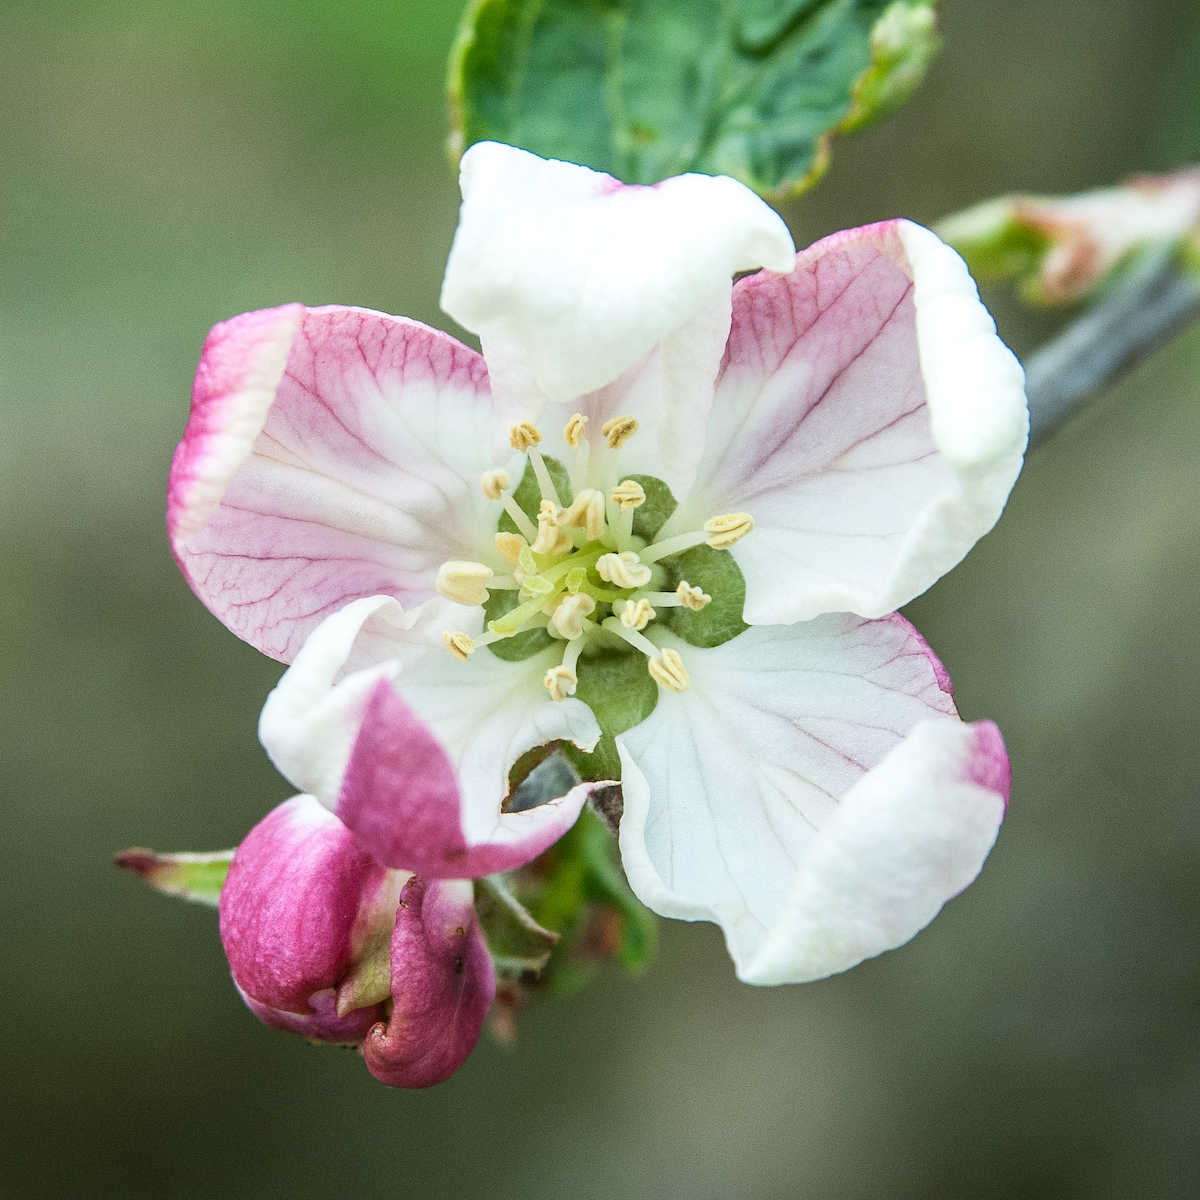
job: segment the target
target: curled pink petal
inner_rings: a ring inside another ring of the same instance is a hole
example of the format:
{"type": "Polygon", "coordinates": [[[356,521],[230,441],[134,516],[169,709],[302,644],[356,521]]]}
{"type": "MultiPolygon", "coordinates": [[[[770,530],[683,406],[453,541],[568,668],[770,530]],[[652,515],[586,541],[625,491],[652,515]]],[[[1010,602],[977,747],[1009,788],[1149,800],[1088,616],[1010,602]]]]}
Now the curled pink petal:
{"type": "Polygon", "coordinates": [[[383,1014],[388,982],[385,968],[368,960],[382,953],[384,965],[399,892],[407,876],[380,865],[356,842],[351,832],[311,796],[298,796],[273,810],[251,831],[236,852],[220,897],[221,937],[235,982],[249,1005],[267,1024],[318,1040],[357,1043],[383,1014]],[[372,970],[382,978],[371,981],[372,970]]]}
{"type": "Polygon", "coordinates": [[[463,881],[437,882],[414,877],[406,884],[401,895],[391,946],[391,987],[393,1002],[391,1018],[372,1027],[363,1045],[363,1055],[371,1074],[393,1087],[424,1088],[444,1081],[460,1067],[476,1044],[495,992],[494,968],[474,911],[472,884],[463,881]]]}
{"type": "Polygon", "coordinates": [[[535,858],[573,826],[590,792],[600,784],[581,784],[562,797],[528,810],[511,813],[493,811],[490,827],[469,843],[464,831],[464,811],[469,807],[461,796],[456,770],[443,746],[387,679],[380,679],[369,696],[337,801],[336,813],[380,862],[434,879],[469,879],[515,868],[535,858]]]}
{"type": "Polygon", "coordinates": [[[491,549],[487,503],[479,488],[479,475],[490,466],[495,419],[483,358],[451,337],[414,321],[354,308],[307,309],[293,305],[235,318],[210,333],[197,373],[191,417],[174,461],[169,491],[168,524],[174,552],[193,590],[233,632],[273,657],[289,662],[322,617],[363,595],[388,594],[414,605],[433,595],[437,568],[448,559],[476,560],[491,549]]]}

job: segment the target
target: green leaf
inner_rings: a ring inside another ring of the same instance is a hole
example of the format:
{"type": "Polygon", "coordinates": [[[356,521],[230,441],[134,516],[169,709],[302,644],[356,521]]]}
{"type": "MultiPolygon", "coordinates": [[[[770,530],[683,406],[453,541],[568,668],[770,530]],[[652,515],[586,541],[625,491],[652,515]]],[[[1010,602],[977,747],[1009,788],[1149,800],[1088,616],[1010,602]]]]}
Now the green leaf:
{"type": "Polygon", "coordinates": [[[159,854],[147,849],[133,848],[116,855],[114,861],[117,866],[138,875],[152,887],[164,893],[215,907],[219,901],[220,893],[235,853],[233,849],[215,852],[159,854]]]}
{"type": "MultiPolygon", "coordinates": [[[[536,526],[542,497],[539,483],[531,463],[527,462],[524,474],[512,494],[517,504],[536,526]]],[[[569,473],[564,465],[554,457],[546,455],[543,459],[561,502],[566,506],[573,497],[569,473]]],[[[503,512],[498,522],[498,532],[519,533],[514,520],[507,512],[503,512]]]]}
{"type": "Polygon", "coordinates": [[[509,890],[501,876],[493,875],[475,881],[475,908],[498,974],[503,978],[518,980],[528,973],[539,974],[548,961],[560,935],[542,927],[509,890]]]}
{"type": "Polygon", "coordinates": [[[675,634],[695,646],[710,648],[723,644],[750,627],[743,620],[745,596],[745,580],[730,552],[700,545],[663,559],[662,564],[668,572],[667,590],[673,590],[682,579],[713,597],[711,602],[697,612],[680,606],[667,611],[670,627],[675,634]]]}
{"type": "Polygon", "coordinates": [[[648,673],[645,656],[636,650],[601,650],[601,652],[581,657],[576,669],[579,682],[574,696],[590,707],[602,731],[602,736],[593,753],[586,753],[569,744],[562,745],[562,752],[585,780],[620,779],[620,760],[615,744],[615,736],[637,725],[652,713],[658,698],[658,686],[648,673]]]}
{"type": "Polygon", "coordinates": [[[635,474],[621,477],[620,483],[627,479],[639,483],[646,495],[646,501],[634,510],[632,529],[633,534],[651,542],[658,532],[679,504],[667,484],[658,478],[646,475],[635,474]]]}
{"type": "Polygon", "coordinates": [[[648,184],[687,171],[732,175],[765,195],[782,198],[808,189],[827,169],[831,137],[849,121],[857,128],[902,103],[917,85],[938,46],[930,3],[919,0],[685,0],[476,0],[468,8],[451,58],[449,89],[456,150],[488,138],[608,172],[627,182],[648,184]]]}

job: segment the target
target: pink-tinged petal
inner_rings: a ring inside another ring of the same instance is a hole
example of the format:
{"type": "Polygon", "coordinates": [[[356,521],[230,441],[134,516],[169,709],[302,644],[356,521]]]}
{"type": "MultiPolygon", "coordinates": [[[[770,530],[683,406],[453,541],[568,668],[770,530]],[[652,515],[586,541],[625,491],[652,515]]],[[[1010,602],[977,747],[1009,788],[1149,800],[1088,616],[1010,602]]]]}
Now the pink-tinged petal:
{"type": "Polygon", "coordinates": [[[235,633],[270,655],[288,662],[323,617],[363,595],[389,594],[414,605],[433,595],[437,568],[448,559],[495,558],[487,532],[496,522],[479,487],[480,474],[491,467],[495,419],[483,358],[444,333],[405,319],[353,308],[289,308],[247,315],[213,330],[200,363],[191,418],[172,471],[169,525],[175,555],[195,592],[235,633]]]}
{"type": "MultiPolygon", "coordinates": [[[[883,910],[870,917],[880,939],[904,925],[904,936],[866,951],[830,949],[825,967],[796,965],[795,981],[830,973],[912,936],[945,900],[976,874],[1002,815],[1008,762],[994,726],[967,727],[958,721],[944,669],[913,629],[899,614],[874,622],[839,613],[792,626],[756,626],[714,650],[693,648],[662,632],[655,640],[678,651],[692,680],[689,691],[661,695],[652,715],[617,739],[623,766],[624,812],[620,828],[621,853],[631,885],[643,903],[665,916],[716,921],[722,926],[740,976],[750,982],[782,982],[759,963],[810,863],[849,818],[839,815],[854,796],[886,797],[897,776],[888,762],[926,764],[926,793],[917,782],[893,788],[912,834],[901,837],[892,827],[873,853],[870,870],[917,871],[910,878],[923,899],[895,921],[883,910]],[[950,879],[931,910],[928,881],[950,879]],[[895,864],[879,863],[889,844],[895,848],[895,864]],[[911,913],[925,914],[912,926],[911,913]]],[[[814,931],[813,956],[823,944],[814,931]]]]}
{"type": "Polygon", "coordinates": [[[782,277],[765,273],[740,281],[734,290],[733,321],[695,490],[663,529],[663,536],[695,527],[717,512],[749,511],[756,528],[731,550],[747,580],[745,619],[752,623],[789,623],[836,610],[881,617],[919,594],[959,561],[998,518],[1021,466],[1028,424],[1021,366],[1001,342],[960,257],[928,231],[901,220],[833,235],[800,254],[795,272],[782,277]]]}
{"type": "Polygon", "coordinates": [[[336,813],[379,861],[434,879],[471,879],[515,869],[543,853],[574,825],[587,798],[600,784],[582,783],[563,796],[528,810],[506,813],[493,808],[490,828],[482,831],[484,840],[468,845],[463,828],[464,808],[455,767],[444,748],[388,681],[378,681],[366,708],[338,798],[336,813]]]}
{"type": "Polygon", "coordinates": [[[782,219],[748,189],[730,178],[684,174],[651,187],[631,187],[584,167],[538,157],[512,147],[486,142],[474,145],[463,156],[461,174],[463,206],[442,289],[442,308],[480,336],[504,420],[537,419],[546,402],[569,402],[612,381],[728,291],[733,273],[762,265],[786,272],[793,263],[794,246],[782,219]]]}
{"type": "Polygon", "coordinates": [[[554,654],[551,650],[520,663],[504,662],[482,649],[461,664],[446,651],[441,634],[449,629],[479,632],[480,612],[437,599],[408,614],[388,596],[358,600],[327,619],[311,636],[263,708],[259,738],[280,771],[344,820],[380,861],[434,878],[469,878],[513,868],[541,853],[574,823],[592,785],[584,785],[545,805],[515,814],[502,812],[511,764],[532,747],[561,739],[591,750],[601,734],[591,711],[578,700],[551,701],[542,681],[554,654]]]}
{"type": "Polygon", "coordinates": [[[408,874],[379,865],[355,840],[351,832],[311,796],[298,796],[273,810],[249,834],[237,850],[220,898],[220,932],[234,980],[249,1005],[268,1025],[325,1041],[360,1043],[374,1023],[382,1018],[389,988],[388,949],[399,896],[408,874]]]}
{"type": "Polygon", "coordinates": [[[403,889],[391,946],[391,987],[394,1005],[389,1019],[373,1026],[362,1048],[368,1069],[381,1081],[393,1087],[424,1088],[446,1080],[460,1067],[475,1046],[495,992],[495,971],[474,911],[472,884],[460,881],[430,882],[415,876],[403,889]]]}

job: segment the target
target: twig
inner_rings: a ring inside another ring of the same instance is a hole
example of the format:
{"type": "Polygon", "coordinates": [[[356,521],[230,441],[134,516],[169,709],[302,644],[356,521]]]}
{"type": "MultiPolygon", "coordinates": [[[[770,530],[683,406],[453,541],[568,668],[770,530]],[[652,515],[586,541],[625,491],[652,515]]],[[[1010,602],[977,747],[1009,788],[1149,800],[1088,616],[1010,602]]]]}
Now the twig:
{"type": "Polygon", "coordinates": [[[1030,442],[1035,446],[1053,432],[1083,401],[1088,400],[1200,316],[1200,285],[1179,267],[1174,253],[1162,252],[1142,263],[1109,295],[1033,354],[1025,367],[1031,421],[1030,442]]]}

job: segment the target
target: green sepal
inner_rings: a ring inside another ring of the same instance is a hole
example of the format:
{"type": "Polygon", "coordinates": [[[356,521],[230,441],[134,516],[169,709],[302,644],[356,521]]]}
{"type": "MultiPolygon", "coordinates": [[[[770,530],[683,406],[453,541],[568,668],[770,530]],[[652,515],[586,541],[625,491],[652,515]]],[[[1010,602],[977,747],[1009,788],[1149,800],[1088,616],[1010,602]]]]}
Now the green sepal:
{"type": "Polygon", "coordinates": [[[633,895],[616,860],[616,842],[600,819],[586,808],[571,831],[544,855],[514,877],[514,889],[539,924],[561,935],[538,984],[538,989],[550,995],[566,995],[577,991],[587,983],[600,960],[614,957],[629,972],[642,972],[653,958],[657,944],[657,920],[633,895]]]}
{"type": "Polygon", "coordinates": [[[723,644],[749,628],[743,619],[745,596],[745,579],[729,551],[714,549],[706,545],[699,545],[662,560],[662,564],[668,572],[667,590],[673,590],[682,579],[713,597],[711,602],[697,612],[681,607],[671,608],[659,616],[667,616],[672,632],[691,644],[699,647],[710,648],[723,644]]]}
{"type": "Polygon", "coordinates": [[[658,478],[646,475],[635,474],[625,476],[619,481],[632,480],[641,486],[646,496],[645,502],[633,511],[632,533],[642,538],[649,542],[657,535],[662,526],[679,505],[667,484],[658,478]]]}
{"type": "Polygon", "coordinates": [[[893,112],[909,100],[922,83],[941,46],[933,4],[924,0],[896,0],[883,13],[872,29],[871,42],[871,64],[855,83],[852,108],[840,125],[839,132],[848,132],[860,129],[893,112]]]}
{"type": "Polygon", "coordinates": [[[585,780],[620,780],[620,761],[614,738],[644,720],[653,712],[658,699],[658,686],[648,672],[645,655],[630,648],[603,651],[581,657],[576,668],[578,684],[574,695],[591,709],[603,734],[594,751],[587,753],[568,743],[562,746],[563,754],[585,780]]]}
{"type": "Polygon", "coordinates": [[[220,893],[235,853],[234,849],[205,853],[188,853],[159,854],[145,848],[132,848],[116,855],[114,861],[117,866],[138,875],[151,886],[160,892],[215,907],[219,904],[220,893]]]}
{"type": "MultiPolygon", "coordinates": [[[[781,198],[807,190],[827,169],[830,139],[851,116],[859,126],[902,103],[916,86],[936,48],[936,34],[920,39],[909,28],[924,18],[897,22],[907,34],[898,45],[874,34],[882,17],[897,7],[886,0],[476,0],[468,6],[451,58],[448,83],[455,153],[480,140],[496,140],[607,172],[628,183],[650,184],[687,171],[732,175],[764,195],[781,198]]],[[[928,3],[901,4],[907,10],[929,10],[928,3]]]]}
{"type": "Polygon", "coordinates": [[[510,891],[502,876],[494,875],[476,880],[474,885],[476,912],[498,975],[504,979],[518,980],[530,974],[539,975],[548,961],[560,935],[541,926],[510,891]]]}
{"type": "MultiPolygon", "coordinates": [[[[538,480],[531,463],[527,461],[523,475],[512,495],[518,506],[530,519],[536,528],[542,496],[538,480]]],[[[563,506],[568,505],[573,497],[569,473],[564,465],[554,457],[546,455],[542,457],[563,506]]],[[[520,533],[515,521],[505,510],[498,520],[498,532],[520,533]]]]}
{"type": "MultiPolygon", "coordinates": [[[[534,628],[487,644],[486,649],[502,660],[512,662],[522,661],[547,649],[554,641],[545,628],[534,628]]],[[[521,603],[518,591],[511,589],[497,589],[490,592],[484,607],[485,630],[489,621],[496,621],[521,603]]]]}

